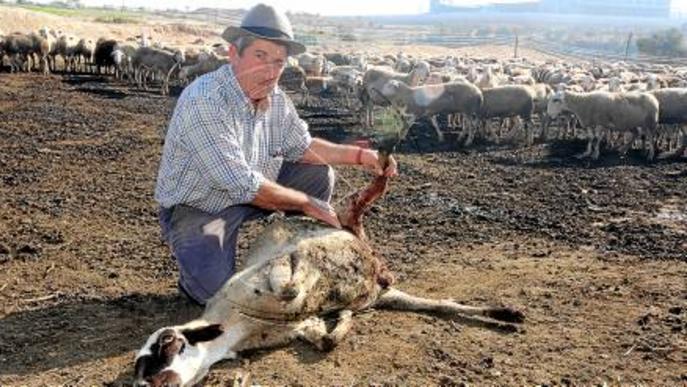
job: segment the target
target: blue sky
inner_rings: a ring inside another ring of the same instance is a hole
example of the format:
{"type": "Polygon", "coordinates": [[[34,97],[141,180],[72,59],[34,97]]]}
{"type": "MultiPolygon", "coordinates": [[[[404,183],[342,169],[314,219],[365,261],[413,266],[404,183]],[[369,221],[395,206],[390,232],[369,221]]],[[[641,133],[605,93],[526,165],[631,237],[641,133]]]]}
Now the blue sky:
{"type": "MultiPolygon", "coordinates": [[[[111,5],[118,6],[125,5],[131,7],[164,8],[175,8],[183,10],[187,9],[191,10],[202,7],[223,8],[248,8],[257,3],[262,2],[274,5],[284,10],[309,12],[328,16],[345,15],[355,15],[414,14],[427,12],[429,7],[429,0],[329,0],[323,1],[301,0],[172,0],[160,1],[156,0],[81,0],[86,6],[94,6],[111,5]]],[[[496,2],[518,2],[523,0],[501,0],[497,1],[481,0],[449,0],[456,4],[469,5],[475,5],[496,2]]],[[[674,12],[687,13],[687,0],[672,0],[674,12]]],[[[38,0],[43,3],[51,0],[38,0]]]]}

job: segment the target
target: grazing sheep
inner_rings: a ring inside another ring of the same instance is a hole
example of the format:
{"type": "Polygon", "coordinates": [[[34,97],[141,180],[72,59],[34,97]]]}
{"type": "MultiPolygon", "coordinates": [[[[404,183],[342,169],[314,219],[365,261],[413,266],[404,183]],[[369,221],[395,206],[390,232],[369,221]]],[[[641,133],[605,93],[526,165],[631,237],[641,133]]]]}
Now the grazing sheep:
{"type": "Polygon", "coordinates": [[[353,66],[337,66],[332,69],[329,74],[332,78],[339,91],[344,94],[345,100],[345,106],[350,109],[352,104],[351,101],[352,97],[356,95],[358,90],[362,85],[363,73],[353,66]]]}
{"type": "Polygon", "coordinates": [[[43,27],[37,32],[45,41],[47,45],[48,53],[46,57],[47,64],[50,71],[55,71],[55,64],[54,62],[55,58],[55,54],[56,38],[54,33],[47,27],[43,27]]]}
{"type": "Polygon", "coordinates": [[[555,86],[561,83],[567,84],[572,82],[572,77],[563,70],[559,69],[545,68],[537,68],[532,70],[532,76],[537,83],[546,83],[552,86],[555,86]]]}
{"type": "Polygon", "coordinates": [[[175,70],[178,70],[184,60],[183,52],[178,50],[174,53],[168,52],[160,49],[149,47],[140,47],[135,53],[132,59],[132,64],[136,72],[136,78],[138,86],[147,90],[146,77],[147,79],[147,73],[158,74],[162,80],[161,92],[163,96],[169,94],[169,80],[175,70]]]}
{"type": "MultiPolygon", "coordinates": [[[[74,60],[74,66],[76,67],[76,71],[85,71],[87,66],[94,64],[94,58],[96,45],[94,41],[90,39],[81,38],[78,42],[73,52],[74,60]]],[[[113,49],[117,49],[118,46],[113,49]]]]}
{"type": "Polygon", "coordinates": [[[102,74],[102,70],[104,67],[105,73],[109,73],[109,69],[114,69],[116,65],[114,61],[113,53],[118,47],[118,42],[115,40],[108,40],[101,37],[96,43],[93,55],[94,61],[98,74],[102,74]]]}
{"type": "Polygon", "coordinates": [[[457,82],[411,87],[402,82],[395,80],[391,80],[382,87],[381,92],[389,101],[395,105],[404,107],[406,112],[417,117],[425,116],[429,117],[440,141],[443,141],[443,136],[436,119],[436,114],[465,114],[474,117],[480,112],[483,101],[482,93],[474,84],[457,82]]]}
{"type": "Polygon", "coordinates": [[[489,88],[493,88],[497,86],[501,83],[499,78],[493,74],[492,66],[487,66],[486,71],[478,81],[477,80],[476,86],[483,90],[489,88]]]}
{"type": "Polygon", "coordinates": [[[40,67],[44,74],[48,74],[49,70],[47,61],[47,57],[49,53],[49,47],[47,41],[40,36],[34,33],[28,34],[15,33],[5,36],[3,42],[3,50],[10,60],[11,73],[24,68],[30,72],[32,68],[31,58],[36,55],[40,62],[40,67]]]}
{"type": "MultiPolygon", "coordinates": [[[[526,136],[526,141],[529,146],[533,143],[533,135],[529,128],[529,121],[534,110],[534,106],[537,95],[535,91],[530,87],[522,85],[506,85],[482,90],[484,100],[480,114],[483,130],[486,134],[489,119],[494,118],[506,119],[507,118],[516,118],[518,122],[524,125],[524,129],[526,136]]],[[[500,130],[496,136],[497,140],[500,138],[500,130]]],[[[471,144],[466,141],[466,145],[471,144]]]]}
{"type": "Polygon", "coordinates": [[[363,72],[367,71],[368,67],[369,67],[368,62],[366,56],[362,55],[351,56],[351,61],[350,65],[351,65],[358,68],[359,70],[363,72]]]}
{"type": "Polygon", "coordinates": [[[587,129],[588,137],[588,142],[586,151],[576,157],[585,158],[590,156],[594,159],[598,159],[600,143],[603,138],[604,132],[608,129],[631,134],[633,139],[621,146],[620,153],[626,153],[640,129],[645,133],[649,147],[647,157],[650,161],[654,156],[654,134],[658,123],[659,111],[659,103],[653,95],[646,93],[613,93],[607,92],[577,93],[569,91],[557,91],[548,102],[547,111],[552,118],[556,118],[564,109],[573,113],[578,119],[583,128],[587,129]]]}
{"type": "Polygon", "coordinates": [[[229,63],[229,58],[222,58],[212,55],[211,55],[195,64],[196,65],[182,67],[179,72],[179,78],[183,81],[187,83],[191,82],[198,77],[204,74],[214,71],[218,69],[222,66],[229,63]]]}
{"type": "Polygon", "coordinates": [[[48,59],[50,52],[50,42],[45,38],[39,34],[31,33],[28,35],[32,41],[33,49],[32,54],[38,57],[39,64],[40,62],[39,68],[45,76],[50,73],[50,69],[48,59]]]}
{"type": "Polygon", "coordinates": [[[659,114],[658,123],[664,128],[664,132],[669,132],[666,127],[670,127],[672,132],[678,137],[678,143],[675,149],[664,152],[659,155],[659,159],[681,156],[684,152],[687,145],[687,129],[685,126],[687,123],[687,88],[666,88],[651,91],[650,93],[658,100],[659,106],[659,114]]]}
{"type": "Polygon", "coordinates": [[[327,60],[333,63],[337,66],[341,66],[350,65],[351,63],[351,56],[340,53],[325,53],[324,56],[327,60]]]}
{"type": "Polygon", "coordinates": [[[364,111],[363,121],[366,127],[373,127],[373,106],[378,105],[385,106],[388,102],[381,97],[380,91],[389,80],[398,80],[410,86],[417,86],[426,80],[430,73],[430,67],[428,63],[419,61],[410,73],[398,73],[383,67],[374,67],[369,69],[364,73],[360,93],[360,98],[364,111]]]}
{"type": "Polygon", "coordinates": [[[301,54],[297,57],[299,66],[305,71],[306,75],[318,77],[323,75],[325,66],[325,60],[324,56],[314,54],[306,52],[306,53],[301,54]]]}
{"type": "Polygon", "coordinates": [[[66,34],[60,34],[57,39],[54,50],[56,55],[60,55],[62,57],[64,66],[63,71],[67,72],[74,67],[76,51],[77,46],[79,42],[78,38],[72,35],[66,34]]]}

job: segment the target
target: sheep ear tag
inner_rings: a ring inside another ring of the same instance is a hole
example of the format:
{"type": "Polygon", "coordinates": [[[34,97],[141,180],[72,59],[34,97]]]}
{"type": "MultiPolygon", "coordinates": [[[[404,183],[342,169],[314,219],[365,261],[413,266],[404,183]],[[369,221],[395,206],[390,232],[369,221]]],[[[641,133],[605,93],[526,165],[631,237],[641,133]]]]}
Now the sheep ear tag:
{"type": "Polygon", "coordinates": [[[199,342],[211,341],[217,338],[224,332],[220,324],[213,324],[205,326],[191,329],[187,329],[182,331],[181,332],[187,340],[190,345],[194,345],[199,342]]]}

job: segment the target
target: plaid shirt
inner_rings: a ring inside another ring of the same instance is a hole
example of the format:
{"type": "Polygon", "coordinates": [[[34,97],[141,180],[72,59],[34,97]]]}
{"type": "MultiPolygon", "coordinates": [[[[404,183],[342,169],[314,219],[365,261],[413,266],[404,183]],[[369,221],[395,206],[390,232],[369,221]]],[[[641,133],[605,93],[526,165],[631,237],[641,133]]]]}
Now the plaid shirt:
{"type": "Polygon", "coordinates": [[[213,214],[229,206],[251,202],[265,179],[276,181],[283,161],[296,161],[301,158],[311,142],[307,124],[300,119],[291,101],[278,87],[271,93],[269,107],[264,111],[256,110],[241,89],[230,65],[224,66],[199,78],[184,90],[177,103],[167,131],[156,187],[155,200],[166,209],[178,204],[185,204],[213,214]]]}

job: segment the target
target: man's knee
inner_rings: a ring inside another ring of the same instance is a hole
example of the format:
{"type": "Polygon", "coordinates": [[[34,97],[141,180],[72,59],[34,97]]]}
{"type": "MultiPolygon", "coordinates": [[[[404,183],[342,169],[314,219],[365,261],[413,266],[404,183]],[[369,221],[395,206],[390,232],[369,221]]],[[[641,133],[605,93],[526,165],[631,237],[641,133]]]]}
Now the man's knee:
{"type": "Polygon", "coordinates": [[[330,165],[323,165],[296,163],[289,163],[284,165],[284,168],[278,180],[278,183],[303,192],[319,199],[329,201],[333,193],[335,182],[335,171],[330,165]]]}
{"type": "Polygon", "coordinates": [[[331,199],[333,192],[335,181],[335,171],[331,166],[327,165],[313,165],[313,167],[317,168],[313,178],[316,189],[312,194],[319,199],[327,201],[331,199]]]}

